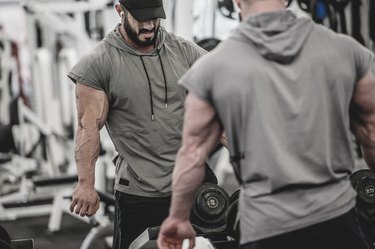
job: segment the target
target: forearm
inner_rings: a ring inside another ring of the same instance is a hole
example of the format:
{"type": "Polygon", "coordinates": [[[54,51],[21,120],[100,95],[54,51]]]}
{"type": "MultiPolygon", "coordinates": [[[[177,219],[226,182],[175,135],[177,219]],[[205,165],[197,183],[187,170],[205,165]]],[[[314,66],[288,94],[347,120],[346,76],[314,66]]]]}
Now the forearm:
{"type": "Polygon", "coordinates": [[[176,166],[173,175],[173,190],[172,195],[173,195],[170,212],[170,216],[176,218],[185,220],[189,219],[190,212],[193,201],[197,191],[203,181],[205,168],[204,165],[204,161],[201,156],[197,156],[197,153],[193,152],[189,153],[188,151],[183,148],[181,148],[178,153],[176,161],[176,166]]]}
{"type": "Polygon", "coordinates": [[[99,156],[100,150],[100,130],[104,125],[106,121],[109,108],[108,98],[104,92],[90,87],[80,83],[77,83],[76,90],[76,101],[78,125],[76,137],[75,152],[75,158],[77,167],[77,171],[80,183],[94,184],[95,178],[95,164],[99,156]]]}
{"type": "Polygon", "coordinates": [[[172,182],[172,200],[170,212],[170,217],[185,220],[189,219],[193,199],[205,175],[205,161],[208,155],[217,143],[222,132],[222,127],[218,121],[214,109],[207,103],[193,95],[188,95],[185,104],[186,111],[185,112],[182,145],[177,155],[175,168],[173,173],[172,182]]]}
{"type": "MultiPolygon", "coordinates": [[[[221,133],[221,129],[217,121],[212,120],[212,122],[207,127],[200,129],[198,133],[191,132],[185,132],[183,140],[183,144],[177,155],[175,168],[173,173],[172,182],[172,200],[170,212],[170,216],[176,218],[188,221],[193,201],[199,187],[200,187],[205,175],[205,161],[209,153],[217,142],[221,133]]],[[[186,124],[188,128],[191,124],[186,124]]]]}
{"type": "Polygon", "coordinates": [[[99,129],[92,127],[93,128],[78,127],[77,131],[75,151],[75,159],[76,163],[79,182],[87,184],[94,185],[95,179],[95,164],[99,156],[100,148],[100,142],[99,129]]]}

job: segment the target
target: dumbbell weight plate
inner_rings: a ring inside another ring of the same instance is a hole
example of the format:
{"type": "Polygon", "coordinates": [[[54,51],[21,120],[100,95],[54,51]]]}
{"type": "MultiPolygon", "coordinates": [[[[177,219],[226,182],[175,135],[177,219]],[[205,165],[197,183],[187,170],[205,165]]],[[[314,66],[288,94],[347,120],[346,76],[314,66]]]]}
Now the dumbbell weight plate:
{"type": "Polygon", "coordinates": [[[375,175],[368,169],[362,169],[354,172],[350,175],[350,180],[353,187],[355,188],[359,180],[365,177],[367,177],[373,175],[375,175]]]}
{"type": "Polygon", "coordinates": [[[373,177],[367,177],[360,179],[357,184],[355,189],[357,190],[360,200],[367,204],[375,204],[375,178],[373,177]]]}
{"type": "Polygon", "coordinates": [[[219,186],[215,184],[206,183],[202,185],[199,189],[192,207],[191,216],[191,221],[193,224],[206,229],[213,229],[222,226],[225,222],[225,216],[227,209],[229,205],[229,197],[225,190],[219,186]]]}

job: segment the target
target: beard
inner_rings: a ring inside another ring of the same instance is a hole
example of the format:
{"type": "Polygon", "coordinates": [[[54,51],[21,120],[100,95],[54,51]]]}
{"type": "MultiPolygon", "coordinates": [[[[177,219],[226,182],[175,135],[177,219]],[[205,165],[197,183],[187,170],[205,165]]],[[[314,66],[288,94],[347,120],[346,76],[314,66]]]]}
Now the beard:
{"type": "Polygon", "coordinates": [[[129,25],[129,21],[127,20],[126,19],[123,23],[124,28],[126,33],[130,40],[139,46],[144,47],[150,46],[155,44],[156,39],[159,28],[159,26],[158,26],[152,30],[154,33],[155,34],[153,38],[152,39],[148,39],[144,41],[140,40],[138,37],[139,34],[145,31],[149,31],[147,30],[142,29],[138,32],[137,32],[129,25]]]}

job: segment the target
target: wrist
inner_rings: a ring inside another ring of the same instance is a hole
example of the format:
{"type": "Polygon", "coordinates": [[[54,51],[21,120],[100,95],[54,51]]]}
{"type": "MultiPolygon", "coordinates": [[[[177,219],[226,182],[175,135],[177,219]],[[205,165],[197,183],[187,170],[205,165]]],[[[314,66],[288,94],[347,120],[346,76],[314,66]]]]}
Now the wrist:
{"type": "Polygon", "coordinates": [[[173,208],[173,205],[172,208],[170,210],[170,214],[169,216],[174,219],[177,220],[181,221],[185,221],[190,220],[190,209],[183,208],[179,209],[173,208]]]}
{"type": "Polygon", "coordinates": [[[94,179],[86,178],[80,178],[79,176],[78,182],[81,186],[82,185],[89,187],[94,187],[94,183],[95,181],[94,179]]]}

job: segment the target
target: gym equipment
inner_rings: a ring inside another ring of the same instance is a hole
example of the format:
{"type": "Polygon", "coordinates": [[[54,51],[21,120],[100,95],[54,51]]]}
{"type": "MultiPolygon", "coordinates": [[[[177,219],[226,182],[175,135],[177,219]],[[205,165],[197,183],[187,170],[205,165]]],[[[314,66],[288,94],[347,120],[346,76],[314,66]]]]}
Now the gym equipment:
{"type": "MultiPolygon", "coordinates": [[[[3,244],[5,244],[5,243],[9,245],[11,241],[10,236],[6,230],[5,228],[0,225],[0,242],[4,242],[3,244]]],[[[1,247],[1,243],[0,244],[0,248],[2,248],[4,247],[1,247]]]]}
{"type": "Polygon", "coordinates": [[[205,168],[205,176],[203,180],[203,183],[208,183],[217,184],[218,182],[218,180],[214,172],[211,168],[207,162],[206,161],[205,168]]]}
{"type": "Polygon", "coordinates": [[[12,134],[12,126],[9,124],[5,125],[1,125],[0,123],[0,136],[2,143],[1,141],[0,148],[0,153],[8,153],[11,151],[15,151],[16,149],[16,148],[12,134]]]}
{"type": "Polygon", "coordinates": [[[207,51],[210,51],[214,49],[214,48],[222,41],[216,38],[204,38],[206,39],[199,40],[196,44],[207,51]]]}
{"type": "MultiPolygon", "coordinates": [[[[157,249],[157,247],[156,242],[160,227],[151,227],[153,228],[146,229],[140,236],[135,239],[129,247],[129,249],[157,249]]],[[[199,236],[195,238],[195,249],[211,249],[216,248],[210,240],[201,236],[199,236]]],[[[182,244],[182,249],[184,249],[188,248],[188,241],[184,240],[182,244]]]]}
{"type": "Polygon", "coordinates": [[[231,204],[239,199],[240,189],[236,189],[238,190],[234,191],[230,197],[230,202],[231,204]]]}
{"type": "Polygon", "coordinates": [[[375,175],[371,170],[367,169],[363,169],[355,172],[350,176],[351,182],[355,190],[357,191],[359,204],[360,205],[368,207],[375,207],[375,175]]]}
{"type": "Polygon", "coordinates": [[[15,240],[12,240],[10,246],[11,244],[11,249],[34,249],[34,240],[32,239],[19,239],[15,240]]]}
{"type": "MultiPolygon", "coordinates": [[[[194,249],[233,249],[238,248],[238,242],[230,239],[226,233],[213,233],[209,234],[198,234],[195,240],[195,245],[194,249]]],[[[154,227],[146,229],[143,233],[134,240],[129,247],[129,249],[157,249],[157,245],[156,243],[160,228],[159,225],[158,227],[154,227]]],[[[186,239],[182,244],[182,249],[186,249],[188,245],[188,241],[186,239]]]]}
{"type": "MultiPolygon", "coordinates": [[[[51,232],[56,232],[60,230],[61,223],[63,214],[65,210],[68,210],[69,205],[68,201],[64,199],[64,196],[70,195],[73,190],[74,183],[78,181],[77,175],[66,175],[68,176],[53,177],[49,177],[41,176],[33,177],[33,185],[35,189],[42,190],[42,189],[53,191],[54,195],[51,208],[50,209],[50,214],[48,226],[48,230],[51,232]]],[[[77,215],[81,220],[87,221],[88,220],[77,215]]],[[[69,214],[71,212],[66,212],[69,214]]]]}
{"type": "Polygon", "coordinates": [[[1,176],[0,185],[1,194],[0,201],[0,220],[13,220],[17,218],[38,215],[47,213],[51,206],[44,202],[48,197],[49,193],[43,194],[42,193],[37,195],[33,188],[31,180],[30,181],[31,176],[37,172],[38,164],[36,160],[32,158],[28,158],[17,155],[7,155],[11,156],[7,160],[0,163],[1,176]],[[43,199],[43,203],[39,202],[43,199]],[[34,207],[38,204],[37,208],[34,207]]]}
{"type": "MultiPolygon", "coordinates": [[[[191,213],[191,221],[193,226],[197,232],[197,238],[200,244],[196,244],[195,248],[208,249],[216,248],[217,249],[229,249],[238,247],[238,240],[227,233],[226,229],[227,225],[225,224],[227,215],[227,210],[230,203],[230,198],[226,191],[217,185],[212,183],[203,183],[195,198],[191,213]]],[[[113,210],[111,209],[114,205],[114,200],[111,195],[97,191],[101,201],[104,205],[104,216],[99,216],[95,215],[89,218],[93,227],[87,235],[81,245],[80,249],[86,249],[97,248],[96,246],[105,243],[108,245],[108,238],[111,238],[113,234],[113,210]],[[107,216],[107,219],[100,219],[107,216]]],[[[160,227],[149,227],[133,241],[128,249],[157,249],[156,242],[160,227]]],[[[239,190],[234,192],[231,197],[235,203],[239,190]]]]}
{"type": "Polygon", "coordinates": [[[351,22],[352,26],[352,36],[360,43],[365,46],[366,44],[364,38],[361,33],[361,9],[362,1],[360,0],[356,0],[358,1],[351,1],[351,13],[352,18],[351,22]]]}
{"type": "MultiPolygon", "coordinates": [[[[372,41],[375,43],[375,25],[373,25],[375,22],[375,1],[370,1],[370,4],[368,12],[369,16],[369,24],[368,22],[369,30],[369,35],[372,41]]],[[[375,49],[375,46],[374,47],[375,49]]]]}
{"type": "Polygon", "coordinates": [[[160,226],[156,226],[158,227],[154,227],[148,228],[141,234],[130,244],[129,249],[148,249],[157,248],[157,244],[156,243],[160,228],[160,226]]]}
{"type": "Polygon", "coordinates": [[[231,195],[230,200],[230,205],[226,214],[225,220],[226,220],[227,231],[230,236],[237,241],[239,240],[239,235],[240,237],[239,230],[239,221],[238,208],[239,196],[240,190],[238,189],[231,195]]]}
{"type": "Polygon", "coordinates": [[[349,0],[335,0],[330,2],[336,11],[338,12],[340,20],[340,24],[341,32],[345,34],[347,34],[347,25],[345,9],[349,3],[351,1],[349,0]]]}
{"type": "MultiPolygon", "coordinates": [[[[21,98],[17,97],[9,103],[10,114],[9,123],[11,131],[11,138],[16,149],[13,149],[16,154],[12,154],[10,161],[1,164],[1,169],[6,170],[8,178],[13,183],[19,183],[17,191],[2,193],[0,200],[0,219],[3,220],[15,219],[20,217],[33,216],[49,213],[51,209],[51,204],[53,191],[37,193],[30,178],[38,174],[52,176],[60,174],[60,170],[55,160],[54,152],[50,146],[52,140],[57,141],[57,135],[53,133],[51,127],[42,121],[30,108],[26,106],[21,98]]],[[[1,189],[4,190],[4,183],[3,185],[1,189]]],[[[60,139],[65,142],[64,138],[60,139]]]]}
{"type": "Polygon", "coordinates": [[[369,243],[375,245],[375,174],[369,169],[361,169],[351,174],[350,179],[353,186],[357,193],[357,203],[356,208],[358,215],[359,222],[369,243]]]}
{"type": "Polygon", "coordinates": [[[191,215],[191,221],[194,227],[199,231],[205,233],[224,231],[226,226],[225,223],[225,217],[229,204],[229,196],[224,189],[219,186],[215,184],[208,183],[204,183],[199,189],[192,206],[191,215]]]}
{"type": "Polygon", "coordinates": [[[34,240],[32,239],[21,239],[11,240],[10,236],[6,230],[5,228],[0,225],[0,249],[34,249],[34,240]]]}
{"type": "Polygon", "coordinates": [[[236,12],[234,6],[234,4],[232,0],[218,0],[218,4],[219,12],[224,16],[231,19],[235,19],[236,12]]]}

